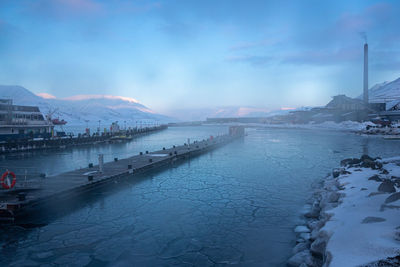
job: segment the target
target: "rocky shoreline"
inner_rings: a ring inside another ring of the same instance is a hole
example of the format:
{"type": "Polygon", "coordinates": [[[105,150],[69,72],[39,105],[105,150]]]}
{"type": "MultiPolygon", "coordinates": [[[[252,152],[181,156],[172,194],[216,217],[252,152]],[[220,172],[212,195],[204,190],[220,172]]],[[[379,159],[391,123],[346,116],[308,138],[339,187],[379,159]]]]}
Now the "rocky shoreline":
{"type": "MultiPolygon", "coordinates": [[[[372,158],[368,155],[364,155],[360,158],[354,158],[346,159],[341,161],[341,167],[335,169],[326,177],[321,185],[314,193],[307,205],[306,210],[303,215],[305,221],[304,225],[297,226],[294,230],[297,235],[296,246],[292,249],[293,256],[287,261],[287,265],[292,267],[321,266],[330,266],[333,258],[337,259],[341,257],[346,259],[346,255],[334,254],[336,244],[332,244],[333,249],[326,249],[329,243],[332,235],[336,233],[336,229],[353,231],[341,225],[335,228],[330,225],[326,227],[327,224],[333,224],[337,222],[330,222],[333,216],[335,221],[340,219],[336,218],[334,210],[341,209],[347,211],[349,207],[342,207],[347,194],[352,190],[351,198],[363,196],[360,201],[382,201],[382,197],[378,200],[373,196],[384,196],[384,203],[376,203],[380,207],[380,211],[391,208],[397,210],[400,206],[390,204],[400,199],[400,192],[397,192],[400,187],[400,178],[392,174],[400,173],[400,166],[397,170],[398,163],[390,163],[378,158],[372,158]],[[354,177],[359,181],[356,187],[349,182],[354,177]],[[368,187],[362,187],[363,183],[368,184],[368,187]],[[395,168],[398,172],[391,171],[395,168]]],[[[384,256],[376,261],[359,264],[355,266],[400,266],[400,248],[399,252],[391,257],[384,256]]],[[[358,219],[361,226],[366,225],[375,227],[378,232],[380,226],[379,222],[383,222],[387,219],[376,216],[363,216],[364,220],[358,219]]],[[[393,240],[400,241],[400,232],[394,232],[393,240]]],[[[350,261],[345,266],[353,266],[350,261]]],[[[349,244],[353,241],[349,237],[349,244]]],[[[388,252],[384,251],[390,255],[393,251],[388,252]]],[[[342,266],[336,263],[335,266],[342,266]]],[[[357,206],[353,202],[352,206],[357,206]]],[[[398,225],[395,229],[399,229],[398,225]]]]}

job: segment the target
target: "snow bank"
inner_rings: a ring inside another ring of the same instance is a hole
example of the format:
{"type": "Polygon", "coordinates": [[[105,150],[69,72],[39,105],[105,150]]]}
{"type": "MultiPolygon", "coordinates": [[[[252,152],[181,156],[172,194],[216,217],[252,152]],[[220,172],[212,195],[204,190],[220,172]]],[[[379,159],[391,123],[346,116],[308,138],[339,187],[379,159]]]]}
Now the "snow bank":
{"type": "MultiPolygon", "coordinates": [[[[400,226],[400,219],[398,208],[400,208],[400,201],[391,204],[398,206],[394,207],[385,204],[385,201],[388,197],[388,193],[378,192],[378,188],[381,183],[374,180],[368,180],[368,178],[380,174],[380,170],[375,170],[362,168],[362,171],[354,171],[358,168],[354,167],[347,170],[352,173],[348,175],[343,175],[338,178],[339,183],[345,188],[341,191],[346,196],[341,199],[342,203],[337,207],[331,210],[332,217],[322,229],[331,235],[325,251],[331,255],[330,267],[358,266],[363,265],[389,257],[398,255],[400,252],[400,242],[396,238],[396,227],[400,226]]],[[[400,167],[392,163],[383,166],[389,171],[390,175],[381,175],[382,179],[388,179],[392,176],[400,176],[400,167]]]]}
{"type": "Polygon", "coordinates": [[[332,267],[361,266],[400,266],[400,218],[399,214],[400,204],[400,157],[386,159],[372,158],[365,155],[358,159],[346,159],[341,162],[341,168],[334,169],[331,175],[325,178],[323,186],[314,195],[304,215],[308,222],[303,226],[297,226],[295,230],[298,235],[297,245],[293,250],[293,255],[288,261],[288,266],[328,266],[332,267]]]}

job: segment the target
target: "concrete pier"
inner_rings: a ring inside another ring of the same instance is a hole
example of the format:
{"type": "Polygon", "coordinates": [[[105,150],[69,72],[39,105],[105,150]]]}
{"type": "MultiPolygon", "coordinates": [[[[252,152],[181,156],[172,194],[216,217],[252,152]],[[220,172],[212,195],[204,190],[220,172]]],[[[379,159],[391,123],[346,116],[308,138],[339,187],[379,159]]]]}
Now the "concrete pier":
{"type": "Polygon", "coordinates": [[[228,143],[245,135],[243,129],[232,129],[238,127],[231,127],[229,134],[210,138],[200,141],[196,141],[179,146],[175,146],[151,152],[146,151],[142,152],[135,156],[124,159],[115,158],[113,162],[101,163],[101,166],[92,164],[85,168],[42,179],[40,188],[33,190],[25,190],[17,187],[10,190],[3,190],[0,194],[0,219],[11,221],[21,216],[25,217],[36,208],[43,206],[56,200],[67,200],[78,195],[83,195],[87,192],[115,181],[119,179],[134,179],[135,175],[163,166],[200,154],[228,143]]]}

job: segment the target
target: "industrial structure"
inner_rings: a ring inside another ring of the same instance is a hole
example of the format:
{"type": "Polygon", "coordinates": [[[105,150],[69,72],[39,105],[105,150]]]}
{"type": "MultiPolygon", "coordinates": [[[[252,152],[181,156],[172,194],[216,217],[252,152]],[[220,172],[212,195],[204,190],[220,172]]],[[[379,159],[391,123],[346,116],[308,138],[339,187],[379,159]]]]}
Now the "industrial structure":
{"type": "Polygon", "coordinates": [[[366,42],[364,45],[364,63],[363,82],[363,98],[365,106],[368,107],[369,101],[368,90],[368,45],[366,42]]]}

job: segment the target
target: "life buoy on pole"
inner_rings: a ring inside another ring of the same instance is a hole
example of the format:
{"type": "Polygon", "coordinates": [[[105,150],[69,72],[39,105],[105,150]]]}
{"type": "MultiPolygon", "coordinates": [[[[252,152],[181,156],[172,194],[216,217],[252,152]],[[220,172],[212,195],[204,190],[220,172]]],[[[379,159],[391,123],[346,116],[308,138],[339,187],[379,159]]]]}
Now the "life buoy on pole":
{"type": "Polygon", "coordinates": [[[10,171],[7,170],[2,176],[0,180],[1,182],[2,187],[5,189],[10,189],[14,187],[16,183],[16,176],[14,172],[10,171]],[[12,179],[11,183],[8,183],[9,179],[8,181],[6,181],[6,177],[7,179],[9,175],[11,175],[12,179]]]}

